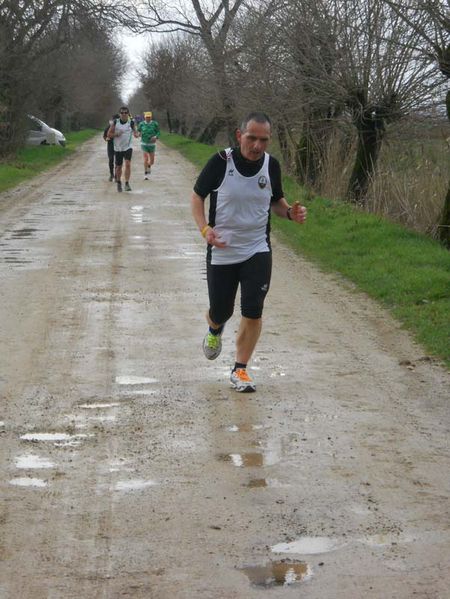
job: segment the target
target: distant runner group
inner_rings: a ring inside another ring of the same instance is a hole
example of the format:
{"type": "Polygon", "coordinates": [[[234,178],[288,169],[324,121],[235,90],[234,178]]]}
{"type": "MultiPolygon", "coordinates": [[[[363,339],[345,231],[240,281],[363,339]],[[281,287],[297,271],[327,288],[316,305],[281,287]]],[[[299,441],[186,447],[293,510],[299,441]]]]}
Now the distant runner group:
{"type": "Polygon", "coordinates": [[[123,171],[125,191],[131,191],[130,180],[131,175],[132,143],[133,137],[141,139],[141,148],[143,153],[144,173],[144,179],[148,180],[155,158],[156,142],[160,135],[159,125],[150,111],[144,112],[144,118],[139,116],[132,118],[128,106],[122,106],[117,114],[113,115],[103,133],[103,137],[107,144],[109,172],[109,181],[115,181],[118,192],[122,192],[122,171],[123,171]]]}

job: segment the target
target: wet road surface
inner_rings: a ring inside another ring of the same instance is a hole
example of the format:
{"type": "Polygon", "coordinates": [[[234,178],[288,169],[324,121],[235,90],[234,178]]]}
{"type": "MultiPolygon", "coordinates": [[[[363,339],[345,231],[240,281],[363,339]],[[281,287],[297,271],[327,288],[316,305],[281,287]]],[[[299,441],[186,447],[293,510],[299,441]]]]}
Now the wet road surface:
{"type": "Polygon", "coordinates": [[[263,333],[251,367],[259,390],[253,395],[239,395],[228,386],[237,313],[225,330],[223,352],[215,362],[206,362],[201,351],[207,301],[203,241],[190,218],[189,199],[196,171],[174,152],[160,145],[151,181],[143,181],[140,153],[136,144],[130,193],[118,194],[108,179],[106,151],[100,136],[55,171],[0,196],[0,441],[1,445],[0,598],[131,598],[140,599],[367,598],[450,597],[449,373],[428,358],[384,312],[362,295],[274,243],[274,277],[266,305],[263,333]]]}

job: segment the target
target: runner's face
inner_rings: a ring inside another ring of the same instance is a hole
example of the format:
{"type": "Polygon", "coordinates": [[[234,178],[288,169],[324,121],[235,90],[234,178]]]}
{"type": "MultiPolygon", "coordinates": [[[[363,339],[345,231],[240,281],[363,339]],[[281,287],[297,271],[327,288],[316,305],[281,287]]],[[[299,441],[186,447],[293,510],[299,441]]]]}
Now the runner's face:
{"type": "Polygon", "coordinates": [[[243,132],[239,129],[237,130],[236,135],[240,148],[242,156],[248,160],[257,161],[262,157],[268,146],[271,136],[271,129],[269,123],[259,123],[255,121],[249,121],[245,130],[243,132]]]}

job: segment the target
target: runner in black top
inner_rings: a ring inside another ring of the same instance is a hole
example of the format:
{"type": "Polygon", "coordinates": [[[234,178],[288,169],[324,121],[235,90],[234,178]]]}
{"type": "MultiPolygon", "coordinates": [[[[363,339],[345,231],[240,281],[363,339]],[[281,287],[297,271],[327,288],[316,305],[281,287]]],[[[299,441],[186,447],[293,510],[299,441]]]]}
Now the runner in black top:
{"type": "Polygon", "coordinates": [[[281,170],[277,160],[265,152],[270,140],[271,132],[270,119],[264,113],[250,113],[236,133],[239,147],[220,152],[211,158],[197,179],[192,198],[192,210],[195,221],[208,244],[207,257],[207,275],[210,306],[207,316],[209,330],[204,339],[203,348],[207,359],[216,359],[221,352],[221,337],[225,323],[232,315],[238,286],[241,285],[241,320],[236,343],[236,361],[231,374],[231,382],[238,391],[255,391],[255,386],[246,369],[260,335],[264,300],[270,285],[271,267],[270,226],[270,212],[302,224],[306,218],[306,209],[297,202],[291,208],[284,198],[281,181],[281,170]],[[210,195],[209,220],[205,218],[204,199],[210,195]]]}
{"type": "Polygon", "coordinates": [[[114,173],[115,169],[114,160],[115,156],[114,145],[114,140],[108,137],[108,132],[115,119],[119,118],[119,114],[115,114],[109,122],[103,133],[103,138],[107,143],[108,165],[110,174],[109,181],[114,181],[114,173]]]}

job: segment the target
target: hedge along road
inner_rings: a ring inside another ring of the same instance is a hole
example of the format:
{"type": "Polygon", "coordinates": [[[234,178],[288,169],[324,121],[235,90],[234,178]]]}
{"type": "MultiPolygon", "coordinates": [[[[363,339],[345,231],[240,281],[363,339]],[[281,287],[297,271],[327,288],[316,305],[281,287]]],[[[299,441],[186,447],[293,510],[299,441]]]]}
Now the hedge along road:
{"type": "Polygon", "coordinates": [[[132,192],[119,194],[107,178],[106,150],[99,136],[50,173],[1,196],[0,222],[1,444],[1,598],[62,598],[253,599],[267,589],[271,598],[449,597],[449,448],[448,373],[427,358],[390,317],[373,303],[274,242],[274,277],[267,301],[263,333],[252,365],[258,393],[242,396],[228,387],[238,313],[227,327],[222,355],[214,362],[206,362],[201,349],[207,302],[203,241],[190,216],[189,200],[196,171],[176,153],[160,145],[151,181],[144,181],[138,144],[133,161],[132,192]]]}

